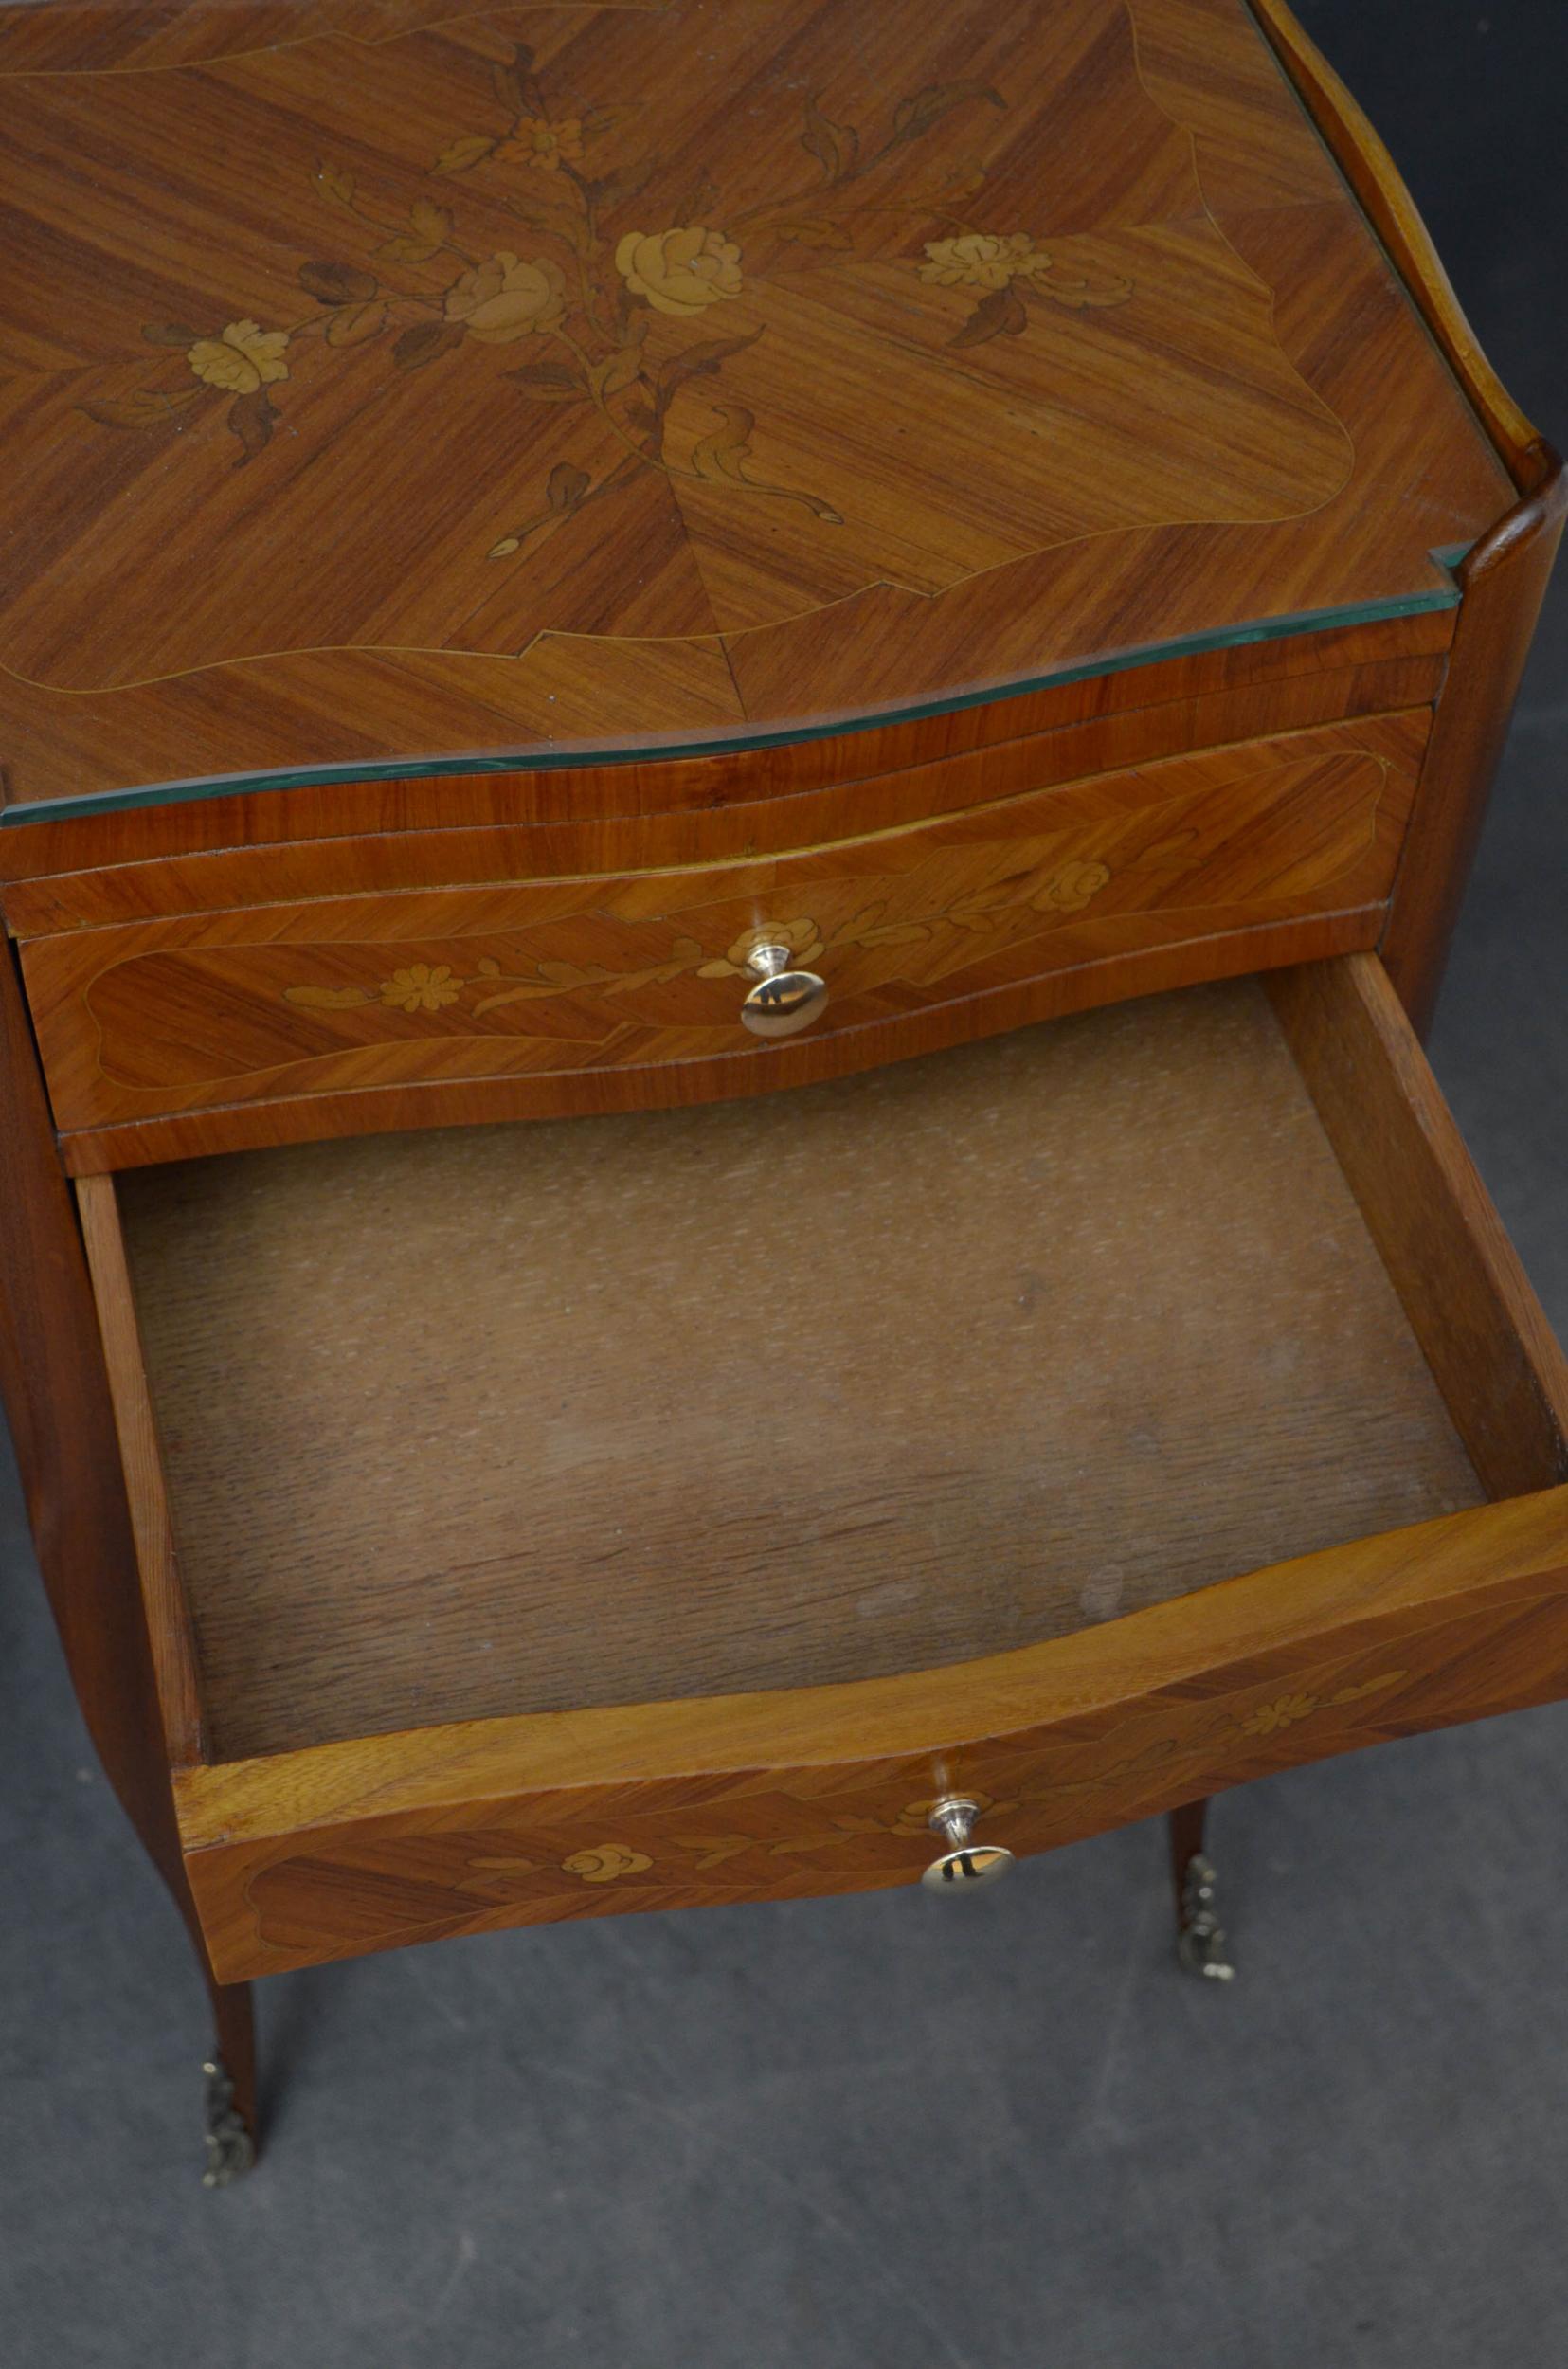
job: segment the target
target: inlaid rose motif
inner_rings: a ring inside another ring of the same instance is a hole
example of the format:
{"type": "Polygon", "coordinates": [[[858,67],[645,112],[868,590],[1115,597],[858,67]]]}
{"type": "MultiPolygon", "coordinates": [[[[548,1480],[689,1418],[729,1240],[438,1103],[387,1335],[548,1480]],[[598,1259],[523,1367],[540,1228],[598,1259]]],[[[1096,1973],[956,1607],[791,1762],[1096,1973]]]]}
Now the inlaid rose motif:
{"type": "Polygon", "coordinates": [[[642,296],[656,310],[685,318],[720,300],[740,295],[743,283],[740,246],[719,230],[690,226],[651,234],[628,232],[618,243],[615,264],[633,294],[642,296]]]}
{"type": "Polygon", "coordinates": [[[1050,268],[1051,255],[1037,249],[1029,234],[1018,232],[1006,237],[975,233],[927,244],[924,251],[928,261],[920,266],[919,277],[928,283],[994,290],[1003,288],[1017,276],[1026,276],[1050,268]]]}
{"type": "Polygon", "coordinates": [[[380,998],[386,1005],[408,1012],[434,1011],[458,1002],[463,983],[447,965],[428,966],[421,962],[397,970],[380,986],[380,998]]]}
{"type": "Polygon", "coordinates": [[[622,1844],[608,1842],[574,1854],[562,1862],[564,1871],[576,1876],[586,1883],[604,1883],[622,1876],[644,1872],[653,1865],[650,1856],[622,1844]]]}
{"type": "Polygon", "coordinates": [[[203,383],[234,394],[245,395],[288,377],[288,368],[282,357],[288,342],[287,331],[263,332],[256,320],[243,319],[229,323],[217,338],[201,338],[190,346],[186,356],[193,372],[203,383]]]}
{"type": "Polygon", "coordinates": [[[503,250],[461,275],[445,296],[444,317],[483,342],[506,343],[556,327],[566,312],[566,278],[561,266],[550,258],[524,261],[503,250]]]}
{"type": "Polygon", "coordinates": [[[702,966],[698,975],[707,979],[746,973],[753,951],[766,945],[784,948],[797,964],[805,965],[823,953],[824,943],[815,920],[805,915],[795,919],[750,928],[727,949],[726,956],[702,966]]]}
{"type": "MultiPolygon", "coordinates": [[[[532,407],[516,421],[517,448],[535,458],[531,503],[488,521],[480,548],[490,562],[523,564],[594,504],[660,473],[672,483],[717,490],[756,515],[759,502],[796,506],[826,529],[844,526],[843,512],[816,490],[773,474],[756,448],[757,414],[720,382],[725,365],[777,332],[764,316],[778,275],[806,254],[820,262],[854,253],[858,214],[910,215],[905,267],[936,285],[972,291],[972,310],[946,340],[958,349],[1025,332],[1028,307],[1048,302],[1076,308],[1126,301],[1131,283],[1103,274],[1060,272],[1026,232],[998,235],[979,228],[971,208],[988,180],[982,158],[932,158],[930,183],[912,198],[900,176],[911,146],[1008,106],[1002,93],[970,75],[887,97],[882,123],[836,122],[804,92],[798,152],[771,157],[773,186],[725,193],[705,171],[694,173],[673,226],[614,233],[658,163],[645,136],[618,139],[645,114],[640,101],[603,103],[522,41],[491,59],[487,77],[499,115],[444,129],[425,187],[388,212],[388,193],[341,158],[320,157],[311,177],[318,197],[354,224],[355,253],[324,246],[299,260],[294,277],[315,310],[276,331],[247,316],[220,328],[192,319],[143,322],[143,344],[167,351],[140,384],[90,397],[78,407],[101,426],[161,435],[220,408],[244,467],[267,450],[279,416],[269,392],[275,382],[360,363],[359,351],[386,341],[379,367],[408,373],[474,367],[473,347],[532,342],[532,351],[496,373],[490,397],[532,407]],[[487,250],[490,232],[460,218],[458,185],[470,181],[526,229],[532,254],[487,250]],[[714,311],[749,290],[758,314],[736,333],[714,335],[714,311]],[[652,313],[690,325],[692,336],[652,335],[652,313]],[[920,250],[913,242],[935,219],[953,234],[920,250]],[[710,415],[672,398],[696,381],[710,415]],[[745,257],[766,256],[766,284],[753,282],[745,257]]],[[[347,1010],[355,991],[303,982],[290,999],[347,1010]]],[[[546,982],[515,981],[515,992],[539,992],[546,982]]],[[[438,1009],[449,995],[400,1008],[438,1009]]],[[[931,307],[948,324],[955,307],[931,307]]]]}
{"type": "Polygon", "coordinates": [[[583,124],[578,118],[551,121],[542,116],[525,116],[518,120],[509,136],[497,144],[494,152],[496,161],[516,163],[546,172],[557,172],[562,165],[581,162],[584,152],[583,124]]]}
{"type": "Polygon", "coordinates": [[[1111,877],[1109,869],[1103,861],[1079,859],[1068,862],[1059,868],[1032,900],[1036,909],[1072,913],[1084,910],[1108,882],[1111,877]]]}
{"type": "MultiPolygon", "coordinates": [[[[935,1797],[906,1804],[888,1830],[896,1835],[926,1836],[929,1831],[929,1816],[935,1805],[935,1797]]],[[[1011,1811],[1020,1806],[1016,1800],[1000,1800],[984,1792],[964,1785],[963,1797],[975,1804],[977,1816],[997,1810],[1011,1811]]]]}

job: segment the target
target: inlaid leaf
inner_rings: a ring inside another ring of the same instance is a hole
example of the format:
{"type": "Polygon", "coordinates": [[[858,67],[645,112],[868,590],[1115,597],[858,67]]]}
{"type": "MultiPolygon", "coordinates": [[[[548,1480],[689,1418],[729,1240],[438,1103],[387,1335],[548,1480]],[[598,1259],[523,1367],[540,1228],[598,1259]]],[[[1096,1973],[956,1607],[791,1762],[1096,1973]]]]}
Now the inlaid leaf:
{"type": "Polygon", "coordinates": [[[967,321],[948,340],[949,346],[956,348],[971,347],[987,341],[1001,334],[1018,335],[1027,326],[1027,313],[1020,298],[1010,286],[993,291],[981,299],[967,321]]]}
{"type": "Polygon", "coordinates": [[[404,331],[395,341],[392,350],[393,360],[401,368],[409,370],[421,367],[432,361],[444,352],[452,350],[462,341],[462,331],[442,321],[421,322],[404,331]]]}
{"type": "MultiPolygon", "coordinates": [[[[513,194],[504,201],[507,212],[530,229],[567,239],[581,252],[591,253],[591,242],[586,243],[581,234],[584,227],[580,219],[575,223],[563,217],[558,205],[552,205],[546,195],[537,194],[526,199],[513,194]]],[[[535,176],[542,186],[544,176],[535,176]]]]}
{"type": "Polygon", "coordinates": [[[750,475],[748,469],[754,415],[742,406],[715,407],[722,425],[693,447],[690,463],[695,474],[711,482],[728,482],[744,485],[753,491],[802,505],[825,524],[843,525],[842,515],[817,496],[802,490],[766,481],[750,475]]]}
{"type": "Polygon", "coordinates": [[[841,179],[854,171],[858,161],[858,135],[853,127],[836,125],[822,113],[816,99],[809,99],[805,108],[805,127],[801,143],[822,166],[829,179],[835,181],[841,179]]]}
{"type": "Polygon", "coordinates": [[[630,105],[594,107],[581,118],[580,128],[583,139],[587,142],[602,136],[634,116],[638,110],[630,105]]]}
{"type": "Polygon", "coordinates": [[[469,135],[455,140],[441,152],[432,170],[439,174],[454,174],[467,171],[492,153],[496,144],[495,138],[481,135],[469,135]]]}
{"type": "Polygon", "coordinates": [[[565,365],[554,362],[521,366],[504,373],[532,400],[550,402],[582,402],[587,400],[587,391],[575,371],[565,365]]]}
{"type": "Polygon", "coordinates": [[[709,1836],[671,1836],[676,1847],[695,1856],[696,1872],[704,1872],[721,1864],[729,1858],[757,1847],[757,1838],[748,1835],[721,1835],[709,1836]]]}
{"type": "Polygon", "coordinates": [[[283,990],[285,1000],[305,1007],[326,1009],[346,1009],[374,1003],[378,1000],[371,991],[352,986],[333,987],[311,986],[296,986],[283,990]]]}
{"type": "Polygon", "coordinates": [[[717,407],[722,425],[694,446],[690,463],[698,475],[712,481],[730,480],[744,483],[743,463],[750,449],[749,441],[754,425],[754,415],[742,406],[717,407]]]}
{"type": "Polygon", "coordinates": [[[1094,282],[1085,279],[1068,280],[1054,278],[1031,282],[1031,292],[1072,309],[1116,306],[1126,301],[1132,294],[1132,281],[1116,276],[1094,282]]]}
{"type": "Polygon", "coordinates": [[[857,943],[865,932],[878,922],[886,910],[887,898],[882,898],[863,907],[832,933],[828,943],[834,946],[857,943]]]}
{"type": "Polygon", "coordinates": [[[1004,886],[988,892],[981,891],[951,904],[945,917],[954,926],[969,931],[983,931],[993,926],[997,909],[1009,901],[1004,886]]]}
{"type": "Polygon", "coordinates": [[[185,324],[143,325],[140,335],[149,343],[157,346],[188,350],[204,334],[185,324]]]}
{"type": "Polygon", "coordinates": [[[416,237],[434,245],[440,245],[449,237],[452,226],[452,216],[447,210],[431,200],[421,197],[410,207],[410,220],[416,237]]]}
{"type": "Polygon", "coordinates": [[[984,186],[988,177],[986,166],[978,158],[970,158],[956,168],[952,174],[943,183],[942,197],[948,202],[960,201],[977,194],[984,186]]]}
{"type": "Polygon", "coordinates": [[[562,991],[559,985],[545,982],[537,984],[520,984],[510,986],[493,995],[482,998],[474,1004],[473,1009],[476,1018],[518,1002],[554,997],[562,991]]]}
{"type": "Polygon", "coordinates": [[[589,490],[591,479],[586,472],[570,463],[559,462],[551,470],[547,480],[547,501],[551,510],[564,511],[574,507],[589,490]]]}
{"type": "Polygon", "coordinates": [[[387,310],[386,304],[378,300],[341,308],[333,314],[325,333],[326,342],[333,346],[348,346],[362,342],[378,335],[386,323],[387,310]]]}
{"type": "Polygon", "coordinates": [[[377,258],[387,262],[415,263],[427,262],[442,251],[442,242],[429,243],[408,234],[397,234],[378,246],[374,251],[377,258]]]}
{"type": "Polygon", "coordinates": [[[315,178],[322,192],[345,208],[351,208],[355,192],[355,183],[352,175],[342,169],[323,162],[317,169],[315,178]]]}
{"type": "Polygon", "coordinates": [[[666,399],[680,386],[693,378],[716,372],[726,360],[755,343],[763,333],[761,327],[750,332],[729,339],[706,340],[686,348],[663,365],[659,377],[660,387],[666,399]]]}
{"type": "Polygon", "coordinates": [[[625,203],[641,192],[658,170],[658,159],[655,157],[626,167],[586,185],[586,195],[596,208],[607,209],[625,203]]]}
{"type": "Polygon", "coordinates": [[[971,100],[982,100],[1001,111],[1007,103],[994,87],[978,81],[970,80],[943,84],[930,84],[900,101],[894,112],[892,134],[889,146],[896,146],[921,136],[959,105],[971,100]]]}
{"type": "Polygon", "coordinates": [[[790,217],[769,222],[764,226],[766,235],[785,241],[812,247],[841,250],[850,248],[854,242],[842,226],[823,218],[806,217],[790,217]]]}
{"type": "Polygon", "coordinates": [[[617,974],[599,965],[579,966],[564,960],[540,960],[536,965],[539,977],[557,990],[604,984],[613,979],[617,974]]]}
{"type": "Polygon", "coordinates": [[[299,286],[321,302],[333,306],[367,303],[378,295],[378,282],[373,276],[358,268],[331,262],[308,262],[300,267],[297,276],[299,286]]]}
{"type": "Polygon", "coordinates": [[[227,412],[227,425],[242,445],[242,454],[235,466],[243,466],[262,450],[270,441],[276,417],[266,389],[262,387],[235,398],[227,412]]]}
{"type": "Polygon", "coordinates": [[[117,428],[144,429],[170,425],[187,404],[198,398],[203,390],[198,387],[170,397],[144,390],[135,390],[123,398],[88,400],[75,407],[99,425],[117,428]]]}

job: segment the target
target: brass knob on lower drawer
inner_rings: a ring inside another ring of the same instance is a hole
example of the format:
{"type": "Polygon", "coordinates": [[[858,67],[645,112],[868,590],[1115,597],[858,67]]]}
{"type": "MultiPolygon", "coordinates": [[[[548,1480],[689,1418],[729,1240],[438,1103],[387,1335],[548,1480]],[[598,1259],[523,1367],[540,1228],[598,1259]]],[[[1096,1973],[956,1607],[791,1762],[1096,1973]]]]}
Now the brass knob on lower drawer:
{"type": "Polygon", "coordinates": [[[757,982],[744,997],[741,1014],[743,1023],[753,1033],[766,1038],[781,1038],[811,1025],[825,1006],[829,995],[824,980],[811,971],[791,968],[791,952],[787,947],[766,943],[755,948],[748,958],[748,967],[757,975],[757,982]]]}
{"type": "Polygon", "coordinates": [[[946,1837],[949,1847],[923,1872],[922,1884],[934,1890],[989,1882],[1005,1873],[1014,1863],[1014,1854],[1000,1845],[973,1845],[970,1838],[979,1809],[974,1800],[947,1795],[933,1804],[928,1818],[929,1828],[946,1837]]]}

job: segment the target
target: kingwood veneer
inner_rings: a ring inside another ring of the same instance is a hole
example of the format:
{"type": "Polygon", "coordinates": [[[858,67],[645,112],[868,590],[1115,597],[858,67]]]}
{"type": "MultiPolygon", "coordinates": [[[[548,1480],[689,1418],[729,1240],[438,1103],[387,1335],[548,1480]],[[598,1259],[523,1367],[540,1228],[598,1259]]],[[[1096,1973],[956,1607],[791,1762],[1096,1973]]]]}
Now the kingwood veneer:
{"type": "Polygon", "coordinates": [[[513,1923],[909,1882],[932,1855],[932,1803],[965,1799],[982,1824],[951,1875],[1169,1809],[1188,1962],[1217,1967],[1201,1799],[1264,1770],[1568,1690],[1568,1377],[1417,1048],[1563,508],[1560,470],[1487,370],[1377,137],[1275,0],[660,0],[460,14],[401,0],[0,4],[9,273],[0,302],[0,907],[5,918],[0,1366],[47,1585],[104,1765],[185,1912],[214,1998],[212,2176],[237,2168],[255,2131],[249,1978],[357,1951],[513,1923]]]}

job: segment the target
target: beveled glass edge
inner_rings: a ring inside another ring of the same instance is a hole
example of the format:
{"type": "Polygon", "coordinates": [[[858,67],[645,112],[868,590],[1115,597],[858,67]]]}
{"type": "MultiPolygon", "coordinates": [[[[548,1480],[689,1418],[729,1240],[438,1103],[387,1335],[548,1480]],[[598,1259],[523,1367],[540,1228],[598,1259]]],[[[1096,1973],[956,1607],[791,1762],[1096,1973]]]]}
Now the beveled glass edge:
{"type": "Polygon", "coordinates": [[[741,754],[915,722],[1107,675],[1218,650],[1454,608],[1462,598],[1455,572],[1471,545],[1434,547],[1429,555],[1451,580],[1430,590],[1311,611],[1293,612],[1144,645],[970,690],[798,724],[696,736],[644,737],[633,745],[575,743],[568,749],[540,749],[440,757],[408,756],[189,779],[9,804],[0,809],[0,828],[70,820],[143,807],[342,783],[462,778],[741,754]]]}

